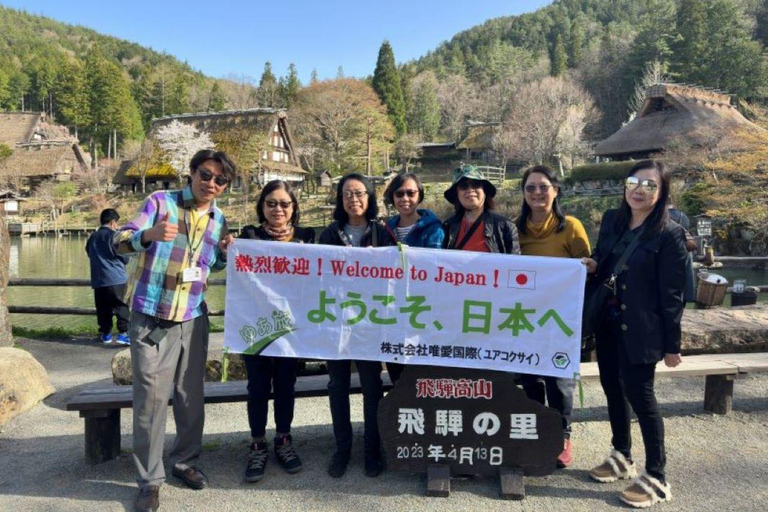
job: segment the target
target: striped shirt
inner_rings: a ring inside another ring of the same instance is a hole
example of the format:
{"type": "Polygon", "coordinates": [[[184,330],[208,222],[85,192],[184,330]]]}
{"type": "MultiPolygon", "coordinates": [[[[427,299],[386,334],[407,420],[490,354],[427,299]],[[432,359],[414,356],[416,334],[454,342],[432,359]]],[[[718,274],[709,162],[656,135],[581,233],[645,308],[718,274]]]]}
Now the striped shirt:
{"type": "Polygon", "coordinates": [[[162,319],[179,322],[190,320],[206,312],[204,303],[207,278],[211,270],[222,270],[227,264],[218,246],[219,241],[228,233],[223,213],[212,202],[207,212],[198,213],[190,186],[182,190],[162,191],[155,192],[148,197],[137,217],[118,230],[113,239],[118,254],[138,253],[138,257],[132,258],[127,294],[130,298],[130,310],[162,319]],[[173,241],[141,243],[142,233],[164,217],[167,212],[169,222],[178,224],[178,234],[173,241]],[[194,267],[201,268],[202,280],[194,282],[182,282],[183,269],[194,267]]]}

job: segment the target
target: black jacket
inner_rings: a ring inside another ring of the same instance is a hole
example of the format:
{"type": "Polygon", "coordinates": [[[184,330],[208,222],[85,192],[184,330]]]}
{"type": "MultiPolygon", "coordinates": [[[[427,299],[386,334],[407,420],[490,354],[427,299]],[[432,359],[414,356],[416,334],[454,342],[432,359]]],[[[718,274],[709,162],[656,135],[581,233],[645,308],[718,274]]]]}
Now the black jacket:
{"type": "MultiPolygon", "coordinates": [[[[261,226],[257,227],[252,225],[246,225],[242,230],[238,238],[247,239],[263,240],[270,241],[275,240],[261,226]]],[[[291,242],[304,243],[315,243],[315,231],[310,228],[304,228],[296,226],[294,229],[294,238],[291,242]]]]}
{"type": "MultiPolygon", "coordinates": [[[[620,341],[632,363],[654,363],[663,359],[665,353],[676,354],[680,352],[681,329],[680,324],[684,306],[682,295],[685,283],[685,265],[687,254],[683,229],[675,222],[669,221],[660,234],[644,236],[617,277],[616,289],[619,302],[621,337],[620,341]]],[[[605,261],[621,234],[614,231],[613,226],[617,210],[610,210],[603,216],[599,236],[593,255],[598,264],[596,279],[605,280],[611,273],[614,266],[605,261]]],[[[610,335],[607,329],[598,329],[598,342],[610,335]]]]}
{"type": "MultiPolygon", "coordinates": [[[[389,230],[382,224],[374,221],[370,221],[362,238],[360,247],[379,247],[396,245],[396,242],[393,238],[389,230]]],[[[342,237],[343,229],[343,225],[337,221],[334,221],[321,233],[318,242],[319,244],[328,245],[343,246],[347,245],[342,237]]]]}
{"type": "MultiPolygon", "coordinates": [[[[517,228],[513,222],[497,214],[486,210],[482,215],[482,221],[484,224],[484,234],[487,246],[490,252],[494,253],[515,254],[521,254],[517,228]]],[[[458,240],[458,234],[463,216],[461,213],[457,213],[443,221],[443,230],[445,231],[444,248],[451,249],[455,249],[460,240],[458,240]]]]}

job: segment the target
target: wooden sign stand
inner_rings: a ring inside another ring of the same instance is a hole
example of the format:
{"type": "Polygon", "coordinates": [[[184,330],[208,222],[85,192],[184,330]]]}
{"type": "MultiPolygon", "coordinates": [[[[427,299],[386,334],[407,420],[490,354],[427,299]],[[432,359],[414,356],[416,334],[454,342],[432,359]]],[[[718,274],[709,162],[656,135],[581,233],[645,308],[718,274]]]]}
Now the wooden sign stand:
{"type": "Polygon", "coordinates": [[[419,473],[427,472],[427,497],[450,497],[452,475],[474,475],[499,477],[500,497],[507,500],[521,500],[525,498],[524,475],[542,476],[554,473],[557,457],[562,449],[563,437],[560,414],[526,397],[524,392],[515,385],[513,376],[509,373],[484,370],[419,366],[410,366],[405,368],[396,386],[381,402],[379,412],[380,431],[389,469],[419,473]]]}

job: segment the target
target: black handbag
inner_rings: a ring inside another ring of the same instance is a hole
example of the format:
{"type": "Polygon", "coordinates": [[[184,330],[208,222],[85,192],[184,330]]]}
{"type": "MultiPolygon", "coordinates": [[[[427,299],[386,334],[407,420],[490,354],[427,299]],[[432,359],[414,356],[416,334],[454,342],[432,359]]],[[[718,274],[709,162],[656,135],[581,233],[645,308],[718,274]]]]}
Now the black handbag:
{"type": "Polygon", "coordinates": [[[645,227],[643,225],[622,254],[609,277],[603,281],[594,276],[587,280],[585,288],[584,304],[582,316],[582,340],[595,334],[604,319],[609,298],[616,295],[616,279],[622,271],[627,261],[638,245],[645,227]]]}

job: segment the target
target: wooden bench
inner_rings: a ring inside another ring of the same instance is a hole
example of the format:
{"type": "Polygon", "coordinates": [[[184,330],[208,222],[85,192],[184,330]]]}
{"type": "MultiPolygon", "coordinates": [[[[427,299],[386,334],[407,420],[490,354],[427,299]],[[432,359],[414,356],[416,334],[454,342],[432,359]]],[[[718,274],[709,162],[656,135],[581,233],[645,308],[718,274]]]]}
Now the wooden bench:
{"type": "MultiPolygon", "coordinates": [[[[96,464],[116,458],[120,452],[120,410],[133,406],[131,386],[113,386],[84,390],[67,403],[67,410],[80,412],[85,424],[85,458],[88,463],[96,464]]],[[[718,414],[727,414],[732,409],[733,380],[749,373],[768,371],[768,353],[749,353],[743,354],[701,355],[683,357],[683,364],[675,368],[669,368],[660,362],[655,369],[658,377],[680,377],[705,376],[704,410],[718,414]]],[[[205,383],[205,403],[220,403],[243,402],[247,400],[246,381],[234,381],[225,383],[205,383]]],[[[328,375],[298,376],[296,384],[296,398],[307,397],[327,396],[328,375]]],[[[597,380],[599,376],[597,363],[581,363],[581,380],[597,380]]],[[[361,389],[358,374],[352,373],[350,393],[360,393],[361,389]]],[[[382,373],[385,391],[392,386],[387,372],[382,373]]]]}
{"type": "MultiPolygon", "coordinates": [[[[132,386],[110,386],[83,390],[67,403],[67,410],[79,412],[85,423],[85,458],[88,464],[97,464],[114,459],[120,454],[121,444],[120,417],[121,409],[133,408],[132,386]]],[[[247,400],[247,381],[232,381],[223,383],[217,382],[206,382],[204,390],[206,403],[222,403],[243,402],[247,400]]],[[[295,388],[297,398],[308,397],[327,396],[329,375],[298,376],[295,388]]],[[[358,373],[352,373],[350,387],[350,393],[362,393],[358,373]]],[[[391,389],[392,385],[387,373],[383,371],[382,376],[385,391],[391,389]]],[[[169,397],[169,405],[173,402],[169,397]]]]}
{"type": "MultiPolygon", "coordinates": [[[[746,353],[742,354],[715,354],[683,356],[683,363],[675,368],[669,368],[661,361],[656,367],[656,377],[680,377],[705,376],[704,409],[709,412],[720,414],[728,414],[732,409],[733,387],[733,379],[743,377],[748,373],[763,372],[768,371],[768,353],[746,353]]],[[[581,380],[599,380],[599,372],[596,362],[581,363],[581,380]]]]}

